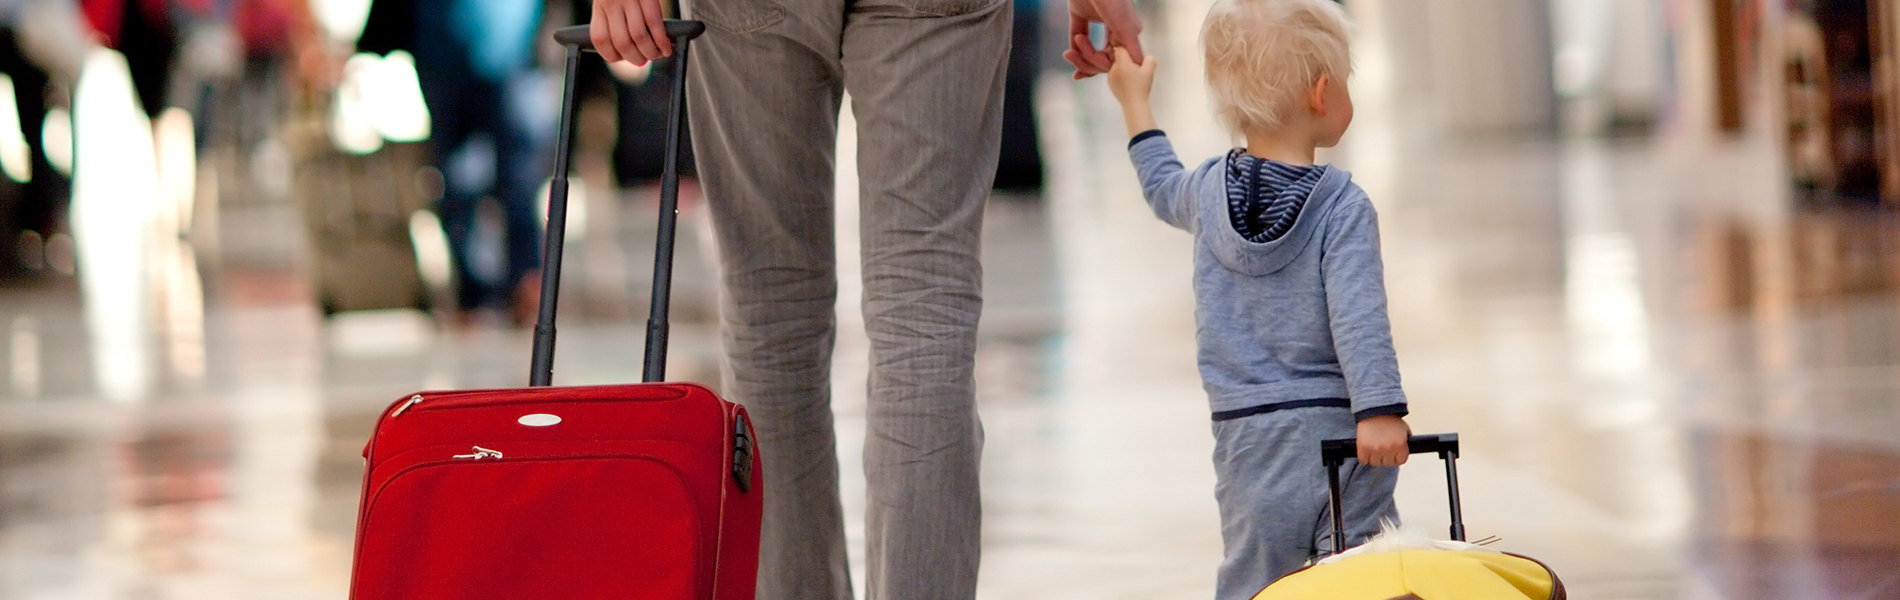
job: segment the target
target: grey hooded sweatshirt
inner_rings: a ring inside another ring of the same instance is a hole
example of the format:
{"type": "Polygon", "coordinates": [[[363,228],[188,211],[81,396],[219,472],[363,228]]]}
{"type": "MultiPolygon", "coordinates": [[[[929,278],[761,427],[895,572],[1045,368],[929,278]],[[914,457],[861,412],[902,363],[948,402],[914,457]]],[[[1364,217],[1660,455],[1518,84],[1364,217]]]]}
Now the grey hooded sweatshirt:
{"type": "Polygon", "coordinates": [[[1288,408],[1315,406],[1349,407],[1359,421],[1377,415],[1407,414],[1387,314],[1376,212],[1367,197],[1344,170],[1327,166],[1292,225],[1282,236],[1262,244],[1245,240],[1231,223],[1226,191],[1227,156],[1211,158],[1193,171],[1185,170],[1165,135],[1137,136],[1129,150],[1147,201],[1159,219],[1193,234],[1198,366],[1217,421],[1288,408]]]}

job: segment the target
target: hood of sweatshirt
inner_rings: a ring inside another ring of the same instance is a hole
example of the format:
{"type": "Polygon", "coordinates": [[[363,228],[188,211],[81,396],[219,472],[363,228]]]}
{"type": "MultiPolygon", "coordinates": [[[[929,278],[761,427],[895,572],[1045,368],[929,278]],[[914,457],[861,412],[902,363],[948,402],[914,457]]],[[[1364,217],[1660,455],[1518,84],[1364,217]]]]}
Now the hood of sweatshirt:
{"type": "MultiPolygon", "coordinates": [[[[1247,276],[1263,276],[1279,271],[1310,248],[1318,238],[1318,229],[1345,190],[1349,188],[1350,173],[1331,166],[1320,166],[1322,173],[1287,231],[1277,238],[1263,242],[1248,241],[1235,227],[1227,203],[1205,202],[1200,208],[1200,228],[1213,234],[1203,238],[1210,241],[1213,253],[1224,267],[1247,276]]],[[[1219,172],[1226,173],[1230,165],[1223,163],[1219,172]]]]}

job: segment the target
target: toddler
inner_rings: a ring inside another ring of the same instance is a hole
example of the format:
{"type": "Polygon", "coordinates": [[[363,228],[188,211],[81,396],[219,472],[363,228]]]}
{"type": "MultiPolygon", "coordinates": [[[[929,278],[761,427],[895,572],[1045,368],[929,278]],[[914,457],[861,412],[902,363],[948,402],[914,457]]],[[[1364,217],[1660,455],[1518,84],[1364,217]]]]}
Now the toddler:
{"type": "Polygon", "coordinates": [[[1376,534],[1381,520],[1398,520],[1392,497],[1398,466],[1407,460],[1407,410],[1388,324],[1376,214],[1368,198],[1343,169],[1314,164],[1315,148],[1335,146],[1354,114],[1346,80],[1350,74],[1346,17],[1332,0],[1221,0],[1210,10],[1202,34],[1207,80],[1220,122],[1246,144],[1186,171],[1155,121],[1148,102],[1156,60],[1135,63],[1118,47],[1108,83],[1122,106],[1131,139],[1128,147],[1146,198],[1159,219],[1193,234],[1198,364],[1212,410],[1219,510],[1225,551],[1217,582],[1217,600],[1245,600],[1331,546],[1331,527],[1320,439],[1357,437],[1359,454],[1342,479],[1349,546],[1376,534]]]}

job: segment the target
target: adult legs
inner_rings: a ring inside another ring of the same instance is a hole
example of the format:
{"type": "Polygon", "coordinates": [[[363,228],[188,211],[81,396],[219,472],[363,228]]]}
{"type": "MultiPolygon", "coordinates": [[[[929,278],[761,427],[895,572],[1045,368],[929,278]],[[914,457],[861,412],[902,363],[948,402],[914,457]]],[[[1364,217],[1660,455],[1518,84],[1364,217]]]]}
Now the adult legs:
{"type": "Polygon", "coordinates": [[[478,205],[485,192],[483,180],[488,178],[462,154],[478,129],[474,115],[480,108],[471,105],[476,99],[465,94],[467,86],[444,82],[433,85],[425,79],[425,96],[432,118],[431,145],[435,162],[444,179],[443,195],[436,208],[451,252],[457,306],[462,310],[480,309],[487,299],[487,287],[472,267],[474,229],[478,205]]]}
{"type": "Polygon", "coordinates": [[[788,600],[850,600],[852,593],[847,566],[830,387],[830,364],[834,338],[836,289],[833,192],[836,127],[842,92],[837,43],[844,13],[842,0],[700,0],[692,6],[693,16],[710,24],[707,34],[693,42],[688,86],[693,140],[722,263],[724,338],[728,363],[724,391],[749,409],[759,440],[766,494],[757,597],[788,600]]]}
{"type": "Polygon", "coordinates": [[[523,281],[540,267],[542,246],[542,225],[536,207],[547,198],[537,197],[537,192],[550,171],[547,149],[554,126],[550,122],[554,113],[535,101],[539,80],[530,72],[515,75],[501,85],[501,111],[495,120],[496,178],[496,195],[504,212],[507,267],[501,285],[503,290],[515,292],[513,309],[522,323],[530,322],[532,312],[538,308],[538,281],[523,281]]]}
{"type": "Polygon", "coordinates": [[[980,549],[979,462],[982,436],[974,401],[973,378],[976,328],[981,309],[980,233],[983,208],[997,163],[1012,13],[1007,0],[868,0],[853,4],[843,35],[844,73],[858,127],[865,327],[871,342],[869,429],[866,440],[868,592],[870,599],[973,599],[980,549]]]}
{"type": "Polygon", "coordinates": [[[484,299],[483,287],[470,266],[470,246],[477,206],[483,192],[474,180],[480,177],[458,168],[458,155],[473,133],[479,129],[482,109],[474,92],[474,78],[453,48],[447,47],[445,32],[430,30],[434,35],[421,38],[432,42],[416,46],[415,56],[418,79],[431,120],[430,148],[434,165],[444,178],[443,195],[436,208],[450,251],[457,307],[464,311],[478,308],[484,299]]]}

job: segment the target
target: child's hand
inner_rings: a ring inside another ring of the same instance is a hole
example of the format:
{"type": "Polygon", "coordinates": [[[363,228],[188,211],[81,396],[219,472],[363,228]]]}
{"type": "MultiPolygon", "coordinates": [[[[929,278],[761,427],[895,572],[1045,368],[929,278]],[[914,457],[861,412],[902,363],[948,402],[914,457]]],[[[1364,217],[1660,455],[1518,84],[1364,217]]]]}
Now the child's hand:
{"type": "Polygon", "coordinates": [[[1125,107],[1135,104],[1145,105],[1151,92],[1157,61],[1153,56],[1147,56],[1140,64],[1134,61],[1127,49],[1117,46],[1114,50],[1114,62],[1108,72],[1108,80],[1111,91],[1118,101],[1125,107]]]}
{"type": "Polygon", "coordinates": [[[1362,464],[1372,466],[1397,466],[1406,463],[1410,455],[1408,441],[1410,430],[1402,418],[1395,415],[1381,415],[1359,421],[1357,427],[1357,459],[1362,464]]]}

